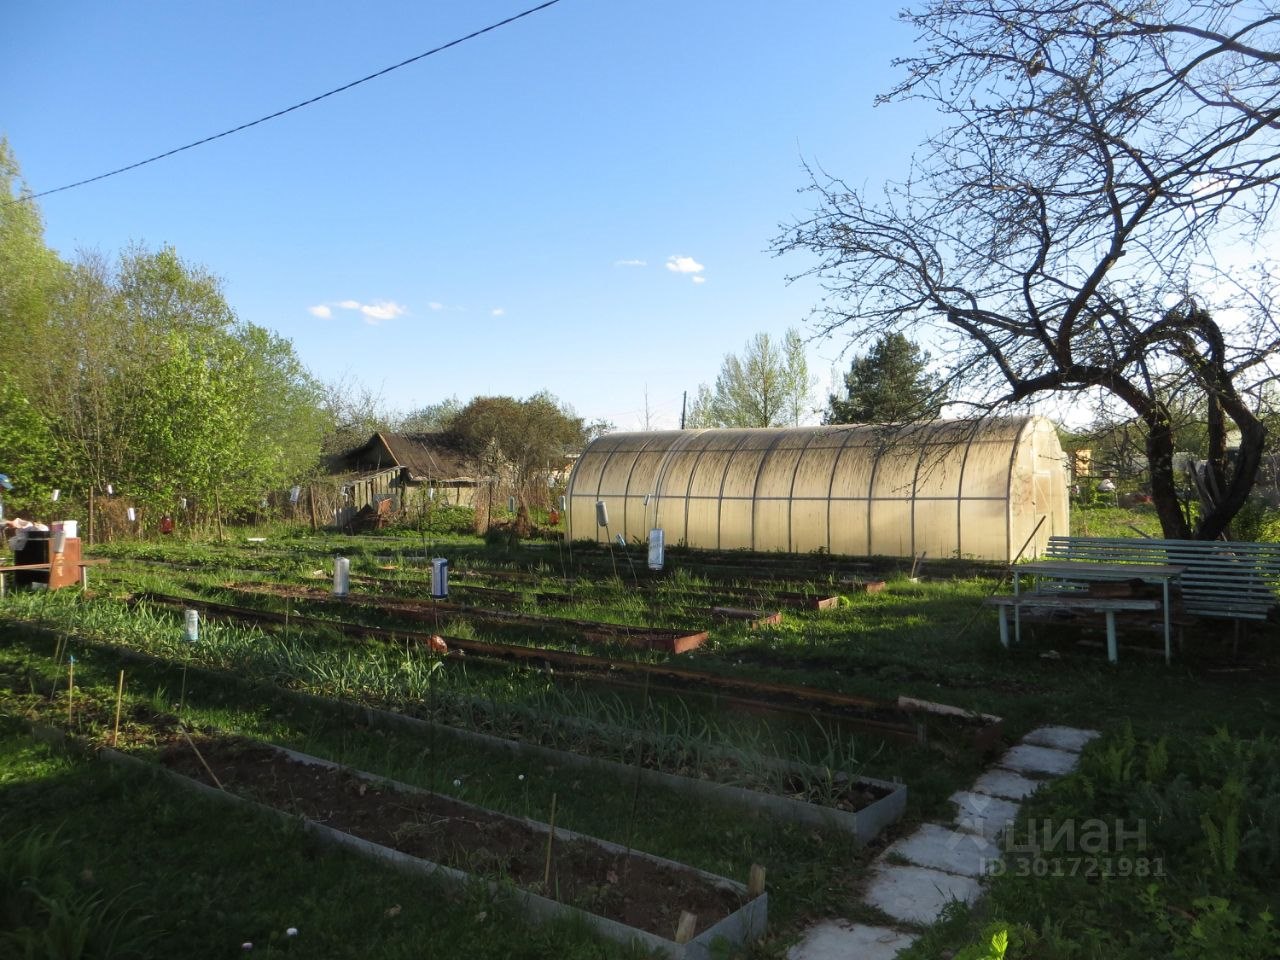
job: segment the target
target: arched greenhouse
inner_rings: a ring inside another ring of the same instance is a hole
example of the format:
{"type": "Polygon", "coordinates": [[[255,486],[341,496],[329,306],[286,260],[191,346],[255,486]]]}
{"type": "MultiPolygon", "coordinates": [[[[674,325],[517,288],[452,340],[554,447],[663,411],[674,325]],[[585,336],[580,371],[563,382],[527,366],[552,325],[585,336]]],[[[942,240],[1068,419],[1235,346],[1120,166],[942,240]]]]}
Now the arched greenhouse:
{"type": "Polygon", "coordinates": [[[872,424],[771,429],[719,429],[610,434],[591,442],[576,463],[568,485],[568,525],[571,538],[604,540],[621,534],[628,542],[647,540],[650,529],[663,528],[666,543],[709,549],[740,549],[802,553],[822,550],[838,555],[960,557],[1011,562],[1024,547],[1023,558],[1040,554],[1049,536],[1068,533],[1069,508],[1066,463],[1054,425],[1042,417],[940,422],[891,430],[872,424]],[[597,524],[597,500],[604,501],[609,527],[597,524]]]}

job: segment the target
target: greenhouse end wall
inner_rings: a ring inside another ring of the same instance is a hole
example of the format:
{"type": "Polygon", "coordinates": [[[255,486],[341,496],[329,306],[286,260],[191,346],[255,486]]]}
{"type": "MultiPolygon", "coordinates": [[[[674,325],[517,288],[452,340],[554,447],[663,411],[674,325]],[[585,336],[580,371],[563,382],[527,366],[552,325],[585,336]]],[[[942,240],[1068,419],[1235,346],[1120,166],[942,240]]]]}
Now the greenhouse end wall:
{"type": "Polygon", "coordinates": [[[1011,419],[937,422],[892,430],[874,425],[837,425],[776,429],[723,429],[610,434],[593,441],[579,458],[568,483],[568,521],[570,537],[601,541],[621,535],[629,542],[646,542],[650,529],[663,528],[666,543],[702,548],[806,553],[820,550],[838,555],[959,557],[1005,562],[1039,555],[1050,536],[1069,533],[1067,463],[1052,422],[1038,417],[1011,419]],[[596,501],[605,502],[609,526],[597,524],[596,501]]]}

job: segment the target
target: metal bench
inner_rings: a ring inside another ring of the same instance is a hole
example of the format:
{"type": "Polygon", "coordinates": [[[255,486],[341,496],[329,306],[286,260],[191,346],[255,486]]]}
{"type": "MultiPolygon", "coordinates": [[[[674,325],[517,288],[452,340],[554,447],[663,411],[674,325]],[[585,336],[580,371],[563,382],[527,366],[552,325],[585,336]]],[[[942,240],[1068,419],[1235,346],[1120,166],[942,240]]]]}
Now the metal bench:
{"type": "Polygon", "coordinates": [[[1054,560],[1126,564],[1169,564],[1184,568],[1179,580],[1182,610],[1191,615],[1238,620],[1267,620],[1280,602],[1280,544],[1247,542],[1053,536],[1049,539],[1045,557],[1054,560]]]}

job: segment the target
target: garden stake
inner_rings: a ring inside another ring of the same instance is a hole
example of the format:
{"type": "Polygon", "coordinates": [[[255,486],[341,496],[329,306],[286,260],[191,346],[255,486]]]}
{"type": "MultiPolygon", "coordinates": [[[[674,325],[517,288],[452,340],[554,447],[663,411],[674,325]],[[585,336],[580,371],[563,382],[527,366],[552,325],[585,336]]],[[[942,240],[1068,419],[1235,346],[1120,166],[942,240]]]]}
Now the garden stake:
{"type": "Polygon", "coordinates": [[[674,938],[674,942],[678,944],[684,944],[691,940],[696,929],[697,919],[696,915],[687,911],[682,911],[674,938]]]}
{"type": "MultiPolygon", "coordinates": [[[[55,638],[55,649],[54,653],[55,671],[60,664],[62,656],[66,649],[69,639],[65,633],[60,633],[55,638]]],[[[58,684],[55,673],[55,678],[50,695],[51,699],[55,696],[58,684]]]]}
{"type": "Polygon", "coordinates": [[[180,723],[178,727],[179,731],[193,751],[204,768],[218,788],[225,791],[225,787],[220,782],[201,754],[197,747],[187,733],[184,725],[180,723]]]}
{"type": "Polygon", "coordinates": [[[551,807],[545,864],[544,875],[544,891],[549,890],[551,866],[552,848],[554,838],[556,803],[557,796],[554,792],[551,799],[551,807]]]}
{"type": "Polygon", "coordinates": [[[753,864],[750,868],[748,883],[747,888],[748,896],[753,897],[758,897],[765,891],[765,880],[766,870],[764,866],[757,864],[753,864]]]}
{"type": "Polygon", "coordinates": [[[68,699],[68,724],[71,725],[73,720],[74,677],[74,667],[75,659],[73,655],[69,657],[68,699]]]}
{"type": "MultiPolygon", "coordinates": [[[[1045,522],[1048,518],[1047,514],[1041,516],[1035,527],[1011,562],[1010,568],[1018,562],[1027,548],[1032,542],[1045,522]]],[[[958,640],[966,634],[969,629],[982,613],[982,609],[980,606],[977,611],[962,627],[952,640],[958,640]]],[[[993,597],[1001,590],[1010,573],[1008,567],[988,596],[993,597]]]]}
{"type": "Polygon", "coordinates": [[[122,703],[122,697],[124,682],[124,670],[120,670],[117,697],[112,743],[113,748],[117,745],[122,703]]]}
{"type": "MultiPolygon", "coordinates": [[[[633,788],[633,794],[631,810],[627,828],[626,859],[624,869],[624,875],[629,872],[630,858],[634,833],[634,827],[640,787],[642,769],[643,747],[638,745],[635,763],[636,767],[636,773],[633,788]]],[[[641,713],[648,709],[649,698],[649,684],[651,676],[651,670],[646,670],[644,680],[641,713]]]]}

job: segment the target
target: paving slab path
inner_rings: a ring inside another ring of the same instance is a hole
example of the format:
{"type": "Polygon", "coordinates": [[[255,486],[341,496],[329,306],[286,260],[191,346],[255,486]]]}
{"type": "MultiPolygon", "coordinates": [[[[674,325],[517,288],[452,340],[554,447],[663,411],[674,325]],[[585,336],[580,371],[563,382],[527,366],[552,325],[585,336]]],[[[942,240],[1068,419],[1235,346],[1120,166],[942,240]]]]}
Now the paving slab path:
{"type": "MultiPolygon", "coordinates": [[[[860,899],[893,921],[919,928],[934,924],[951,901],[975,902],[982,894],[981,879],[989,864],[1000,857],[999,837],[1013,824],[1022,802],[1045,782],[1074,770],[1084,747],[1099,735],[1098,731],[1060,726],[1045,726],[1029,732],[966,790],[951,795],[957,812],[950,824],[923,823],[915,832],[893,843],[878,856],[860,899]]],[[[788,952],[788,960],[888,960],[911,945],[919,935],[912,930],[833,919],[814,924],[788,952]]]]}

